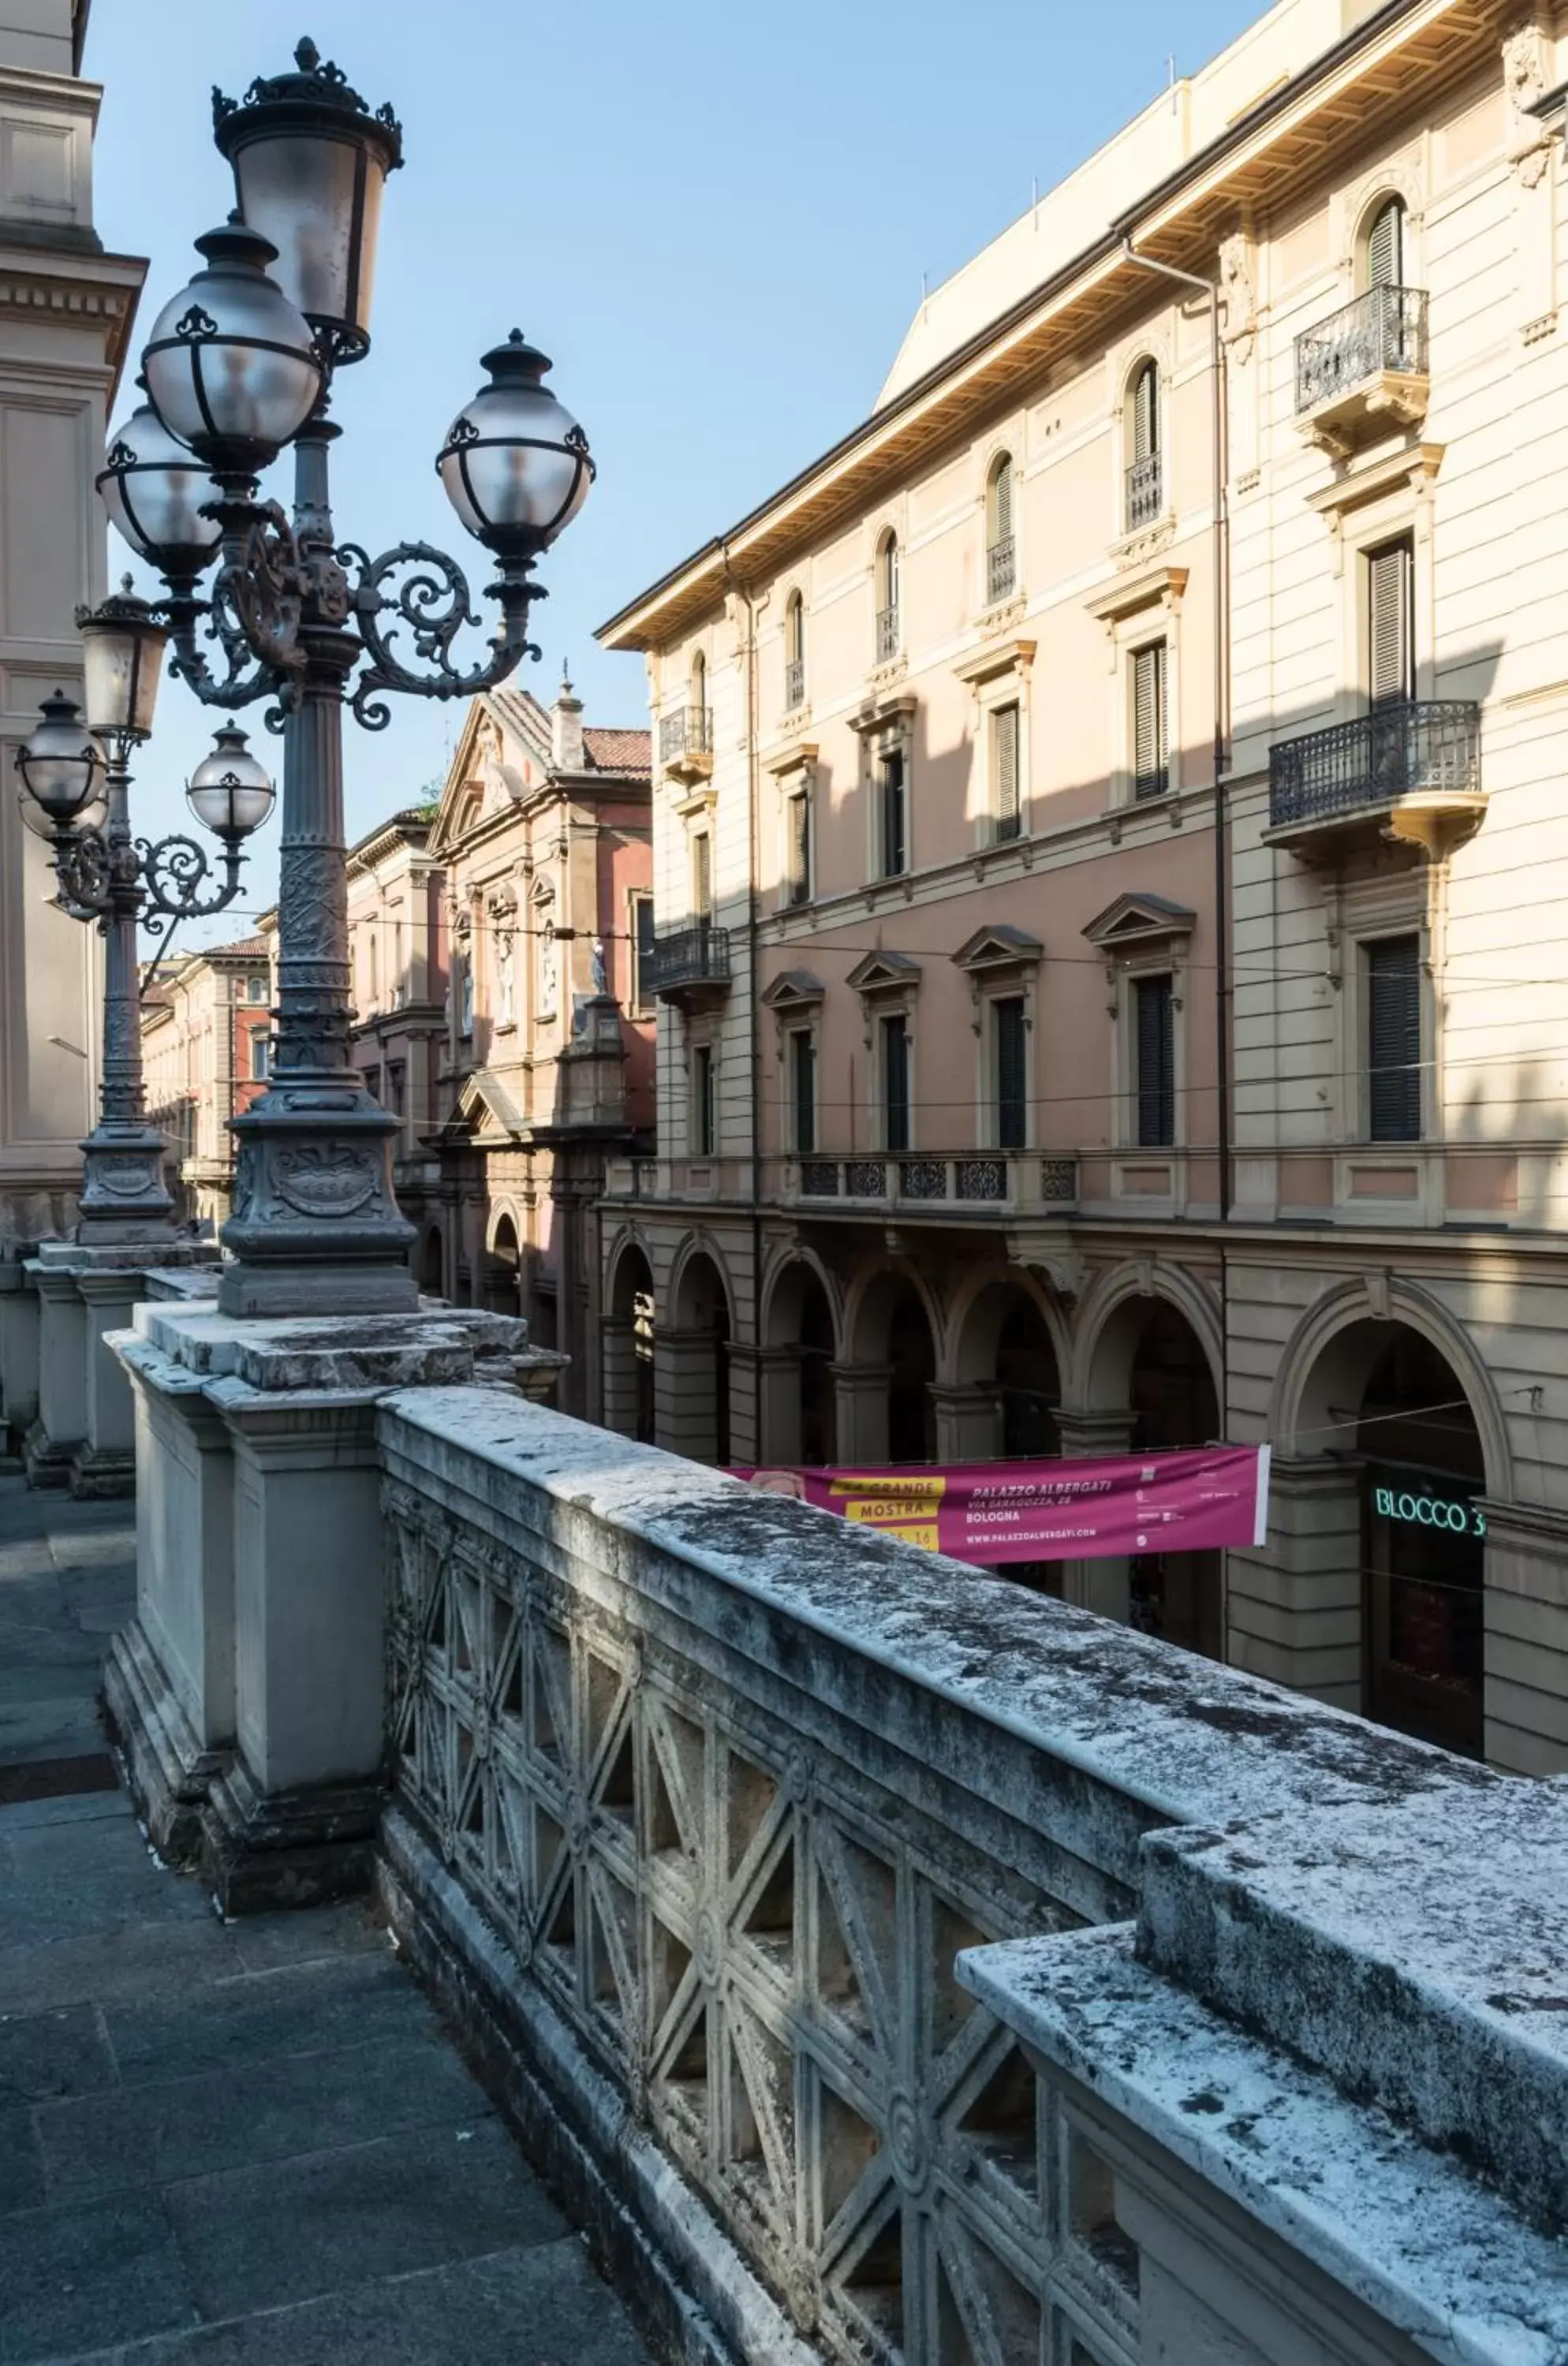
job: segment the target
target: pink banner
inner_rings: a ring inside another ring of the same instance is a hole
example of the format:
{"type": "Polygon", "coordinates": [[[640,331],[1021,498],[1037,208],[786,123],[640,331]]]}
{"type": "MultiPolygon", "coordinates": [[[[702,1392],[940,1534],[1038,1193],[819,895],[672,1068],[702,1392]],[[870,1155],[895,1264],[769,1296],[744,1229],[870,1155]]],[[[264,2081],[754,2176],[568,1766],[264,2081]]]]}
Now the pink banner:
{"type": "Polygon", "coordinates": [[[768,1492],[793,1496],[915,1545],[979,1565],[1185,1552],[1265,1541],[1269,1451],[1267,1447],[1219,1447],[1089,1459],[867,1470],[762,1469],[736,1472],[768,1492]]]}

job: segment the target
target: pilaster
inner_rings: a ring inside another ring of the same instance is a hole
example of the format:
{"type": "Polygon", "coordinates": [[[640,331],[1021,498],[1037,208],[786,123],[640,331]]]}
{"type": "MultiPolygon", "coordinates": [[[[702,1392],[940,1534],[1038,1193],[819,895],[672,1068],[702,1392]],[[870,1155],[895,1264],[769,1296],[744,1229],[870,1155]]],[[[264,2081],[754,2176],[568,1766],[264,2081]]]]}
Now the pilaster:
{"type": "Polygon", "coordinates": [[[1568,1770],[1568,1515],[1541,1507],[1486,1500],[1482,1506],[1486,1524],[1484,1607],[1485,1753],[1489,1763],[1515,1774],[1547,1777],[1568,1770]]]}
{"type": "Polygon", "coordinates": [[[1334,1457],[1274,1457],[1271,1460],[1268,1539],[1264,1547],[1231,1549],[1227,1598],[1227,1656],[1233,1665],[1354,1712],[1362,1701],[1361,1484],[1358,1467],[1334,1457]]]}

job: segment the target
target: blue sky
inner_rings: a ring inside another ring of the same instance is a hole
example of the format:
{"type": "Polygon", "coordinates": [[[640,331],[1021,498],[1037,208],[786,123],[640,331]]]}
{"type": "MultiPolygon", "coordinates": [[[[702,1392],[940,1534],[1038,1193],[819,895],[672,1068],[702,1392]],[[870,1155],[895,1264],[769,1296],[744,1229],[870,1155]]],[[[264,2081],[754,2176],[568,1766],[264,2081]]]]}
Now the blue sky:
{"type": "MultiPolygon", "coordinates": [[[[957,11],[941,0],[810,0],[750,11],[703,0],[669,11],[634,0],[574,0],[552,10],[479,0],[300,0],[296,26],[268,0],[95,0],[84,71],[106,85],[96,153],[96,217],[107,246],[152,257],[137,343],[197,262],[189,242],[226,214],[232,185],[209,137],[211,84],[238,96],[256,72],[278,72],[307,30],[374,105],[390,97],[404,124],[407,164],[390,184],[383,223],[372,356],[340,380],[334,506],[340,535],[378,549],[400,539],[434,539],[484,568],[441,496],[432,461],[447,423],[479,380],[479,355],[516,324],[555,358],[554,387],[586,426],[601,474],[585,511],[540,569],[552,595],[535,614],[545,659],[522,677],[547,699],[567,657],[593,721],[636,723],[645,713],[641,660],[598,652],[592,628],[665,569],[750,507],[867,412],[919,300],[923,272],[934,286],[1028,206],[1032,177],[1045,189],[1158,94],[1174,43],[1178,73],[1192,72],[1260,12],[1255,0],[1122,0],[1115,10],[990,0],[957,11]]],[[[456,712],[402,699],[389,730],[371,738],[349,725],[346,761],[350,839],[443,772],[456,712]]],[[[179,784],[208,744],[211,720],[171,681],[137,780],[138,816],[166,828],[184,811],[179,784]]],[[[271,897],[276,824],[258,847],[250,908],[271,897]]]]}

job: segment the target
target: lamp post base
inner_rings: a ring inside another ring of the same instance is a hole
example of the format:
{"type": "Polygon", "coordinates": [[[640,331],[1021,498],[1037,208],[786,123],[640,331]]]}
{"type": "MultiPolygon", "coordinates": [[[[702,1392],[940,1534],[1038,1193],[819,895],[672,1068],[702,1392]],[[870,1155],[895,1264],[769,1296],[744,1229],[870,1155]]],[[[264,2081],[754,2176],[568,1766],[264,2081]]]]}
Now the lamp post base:
{"type": "Polygon", "coordinates": [[[258,1319],[418,1313],[420,1303],[417,1284],[406,1263],[250,1262],[242,1258],[224,1267],[218,1287],[218,1311],[224,1316],[258,1319]]]}
{"type": "Polygon", "coordinates": [[[173,1219],[174,1202],[163,1177],[167,1146],[161,1132],[141,1124],[100,1124],[80,1145],[85,1157],[76,1239],[84,1245],[171,1243],[177,1237],[173,1219]]]}

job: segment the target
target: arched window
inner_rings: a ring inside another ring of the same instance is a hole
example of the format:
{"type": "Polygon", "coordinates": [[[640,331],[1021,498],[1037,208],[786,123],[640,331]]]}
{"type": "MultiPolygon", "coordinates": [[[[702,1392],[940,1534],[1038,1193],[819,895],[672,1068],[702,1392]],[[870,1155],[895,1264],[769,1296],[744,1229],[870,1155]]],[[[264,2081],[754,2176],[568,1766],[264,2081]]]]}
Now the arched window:
{"type": "Polygon", "coordinates": [[[880,662],[897,656],[900,644],[900,554],[896,534],[889,528],[878,545],[876,566],[877,613],[876,619],[876,655],[880,662]]]}
{"type": "Polygon", "coordinates": [[[689,679],[688,706],[685,720],[684,751],[688,757],[712,754],[711,721],[707,695],[707,666],[705,653],[698,648],[692,657],[689,679]]]}
{"type": "Polygon", "coordinates": [[[1124,427],[1128,461],[1126,475],[1126,531],[1134,532],[1158,520],[1163,508],[1163,479],[1160,422],[1160,380],[1157,362],[1149,357],[1139,366],[1127,390],[1124,427]]]}
{"type": "Polygon", "coordinates": [[[707,670],[705,652],[698,648],[692,657],[689,682],[689,703],[695,715],[699,716],[705,712],[707,704],[706,690],[707,670]]]}
{"type": "Polygon", "coordinates": [[[1369,223],[1365,240],[1363,266],[1366,289],[1404,286],[1405,208],[1397,197],[1390,197],[1379,206],[1369,223]]]}
{"type": "Polygon", "coordinates": [[[1011,597],[1017,576],[1013,515],[1013,462],[1010,453],[1003,452],[992,464],[987,485],[987,602],[995,603],[1011,597]]]}
{"type": "Polygon", "coordinates": [[[791,593],[786,606],[784,625],[785,709],[793,709],[802,705],[805,695],[805,633],[803,595],[797,591],[791,593]]]}

